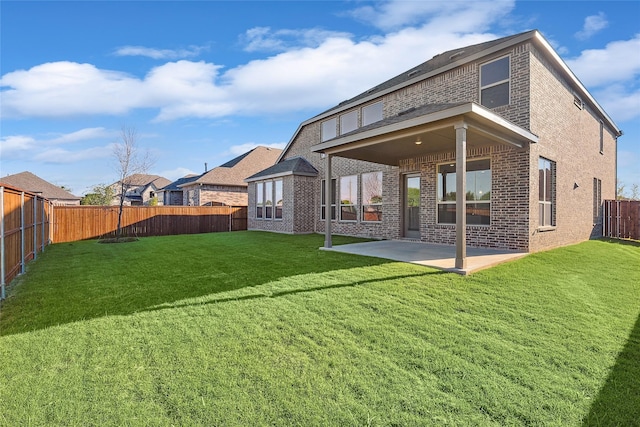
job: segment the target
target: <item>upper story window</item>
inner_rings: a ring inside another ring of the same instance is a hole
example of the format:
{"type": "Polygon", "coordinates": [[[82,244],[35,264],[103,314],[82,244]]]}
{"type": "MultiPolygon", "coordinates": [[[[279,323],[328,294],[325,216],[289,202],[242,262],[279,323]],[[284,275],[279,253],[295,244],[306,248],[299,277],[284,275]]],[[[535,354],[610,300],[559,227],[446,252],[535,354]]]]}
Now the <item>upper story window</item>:
{"type": "Polygon", "coordinates": [[[352,131],[358,129],[358,114],[357,110],[341,115],[340,118],[340,134],[344,134],[352,131]]]}
{"type": "Polygon", "coordinates": [[[510,58],[507,56],[482,65],[480,67],[480,100],[482,105],[489,108],[494,108],[509,104],[510,96],[510,58]]]}
{"type": "Polygon", "coordinates": [[[372,123],[379,121],[383,119],[383,102],[378,102],[373,104],[368,105],[362,108],[362,127],[372,123]]]}
{"type": "Polygon", "coordinates": [[[321,133],[321,141],[326,141],[335,138],[337,135],[337,118],[332,118],[332,119],[322,122],[321,133]]]}

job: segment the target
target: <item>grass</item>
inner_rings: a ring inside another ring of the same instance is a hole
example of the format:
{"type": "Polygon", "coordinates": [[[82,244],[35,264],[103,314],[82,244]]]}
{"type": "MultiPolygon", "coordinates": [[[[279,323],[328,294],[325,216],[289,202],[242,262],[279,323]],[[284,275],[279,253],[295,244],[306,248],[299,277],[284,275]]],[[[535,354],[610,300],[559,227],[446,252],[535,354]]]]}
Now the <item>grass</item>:
{"type": "MultiPolygon", "coordinates": [[[[639,425],[640,403],[640,246],[599,240],[538,254],[465,277],[418,266],[318,250],[322,235],[295,236],[250,232],[148,238],[121,245],[100,245],[92,242],[52,245],[13,285],[0,313],[0,425],[463,425],[639,425]]],[[[355,240],[336,237],[335,245],[355,240]]]]}

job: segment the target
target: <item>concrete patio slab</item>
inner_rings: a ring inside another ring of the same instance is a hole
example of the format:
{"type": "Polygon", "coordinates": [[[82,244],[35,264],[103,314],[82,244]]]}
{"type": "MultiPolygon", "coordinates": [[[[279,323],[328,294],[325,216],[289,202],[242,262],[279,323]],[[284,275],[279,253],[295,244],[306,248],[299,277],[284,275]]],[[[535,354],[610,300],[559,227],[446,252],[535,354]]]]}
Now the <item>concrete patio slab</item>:
{"type": "Polygon", "coordinates": [[[417,264],[465,275],[509,261],[524,257],[527,253],[504,250],[467,247],[467,267],[463,269],[455,269],[455,257],[456,253],[455,246],[432,244],[413,241],[399,240],[382,240],[342,245],[319,249],[374,257],[417,264]]]}

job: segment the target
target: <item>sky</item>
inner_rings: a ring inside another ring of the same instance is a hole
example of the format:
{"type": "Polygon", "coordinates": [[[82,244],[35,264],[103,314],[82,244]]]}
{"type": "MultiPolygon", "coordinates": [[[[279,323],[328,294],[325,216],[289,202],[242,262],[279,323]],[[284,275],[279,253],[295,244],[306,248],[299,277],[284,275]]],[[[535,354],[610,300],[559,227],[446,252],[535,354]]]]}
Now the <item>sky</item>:
{"type": "Polygon", "coordinates": [[[0,1],[0,6],[0,177],[28,171],[81,197],[97,185],[114,183],[117,179],[113,150],[123,127],[136,129],[138,149],[150,152],[155,161],[149,172],[172,180],[219,165],[259,145],[284,148],[302,122],[444,51],[538,28],[625,135],[618,139],[618,180],[628,188],[640,181],[640,1],[317,1],[44,1],[0,1]]]}

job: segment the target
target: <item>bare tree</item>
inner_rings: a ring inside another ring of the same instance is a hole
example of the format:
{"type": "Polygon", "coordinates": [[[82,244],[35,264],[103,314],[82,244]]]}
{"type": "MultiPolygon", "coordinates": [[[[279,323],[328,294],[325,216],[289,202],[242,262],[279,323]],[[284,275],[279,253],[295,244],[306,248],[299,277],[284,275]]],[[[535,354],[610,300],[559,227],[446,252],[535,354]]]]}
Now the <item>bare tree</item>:
{"type": "Polygon", "coordinates": [[[146,174],[154,162],[148,150],[140,153],[138,145],[138,136],[136,128],[122,125],[119,140],[114,146],[113,154],[115,162],[115,169],[119,178],[118,182],[119,188],[119,204],[118,219],[116,235],[117,240],[121,237],[122,230],[121,223],[123,208],[126,195],[132,184],[132,177],[136,174],[146,174]]]}

